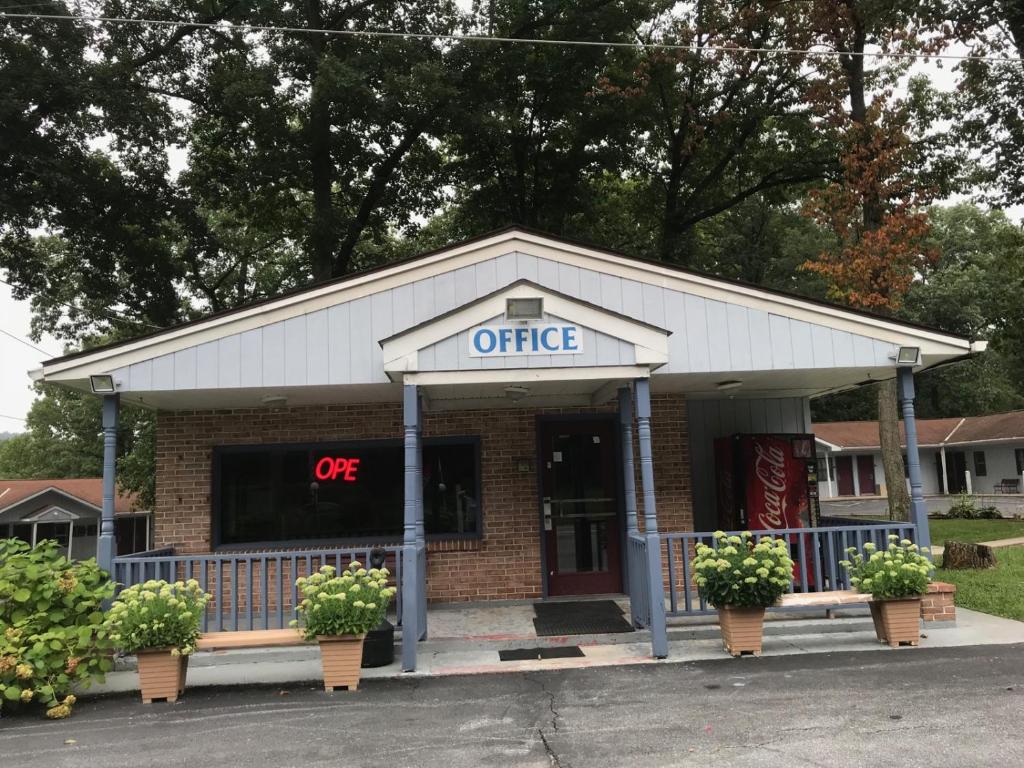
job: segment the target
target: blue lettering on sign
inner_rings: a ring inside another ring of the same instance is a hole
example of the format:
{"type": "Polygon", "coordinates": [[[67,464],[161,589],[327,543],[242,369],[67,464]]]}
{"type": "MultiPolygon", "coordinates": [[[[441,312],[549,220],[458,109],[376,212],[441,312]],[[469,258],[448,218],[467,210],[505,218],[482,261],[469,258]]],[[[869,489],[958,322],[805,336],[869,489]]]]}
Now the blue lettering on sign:
{"type": "Polygon", "coordinates": [[[546,324],[542,325],[481,326],[470,330],[470,356],[476,357],[497,356],[572,354],[582,354],[582,341],[579,326],[567,324],[546,324]]]}

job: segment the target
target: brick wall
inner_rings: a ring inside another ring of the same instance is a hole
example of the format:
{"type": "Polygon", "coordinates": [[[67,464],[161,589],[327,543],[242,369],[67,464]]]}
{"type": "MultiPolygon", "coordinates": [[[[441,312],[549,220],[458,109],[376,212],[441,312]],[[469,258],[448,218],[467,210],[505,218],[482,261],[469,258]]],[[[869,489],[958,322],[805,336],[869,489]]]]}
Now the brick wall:
{"type": "Polygon", "coordinates": [[[923,621],[928,622],[956,622],[955,601],[956,586],[951,584],[942,582],[934,582],[929,585],[929,592],[921,598],[921,617],[923,621]]]}
{"type": "MultiPolygon", "coordinates": [[[[429,599],[443,601],[536,598],[542,593],[536,469],[536,416],[579,414],[582,409],[506,409],[426,412],[423,436],[478,435],[481,439],[483,534],[482,540],[429,543],[429,599]]],[[[261,409],[192,411],[159,414],[157,434],[157,489],[154,522],[155,547],[173,546],[181,553],[209,552],[212,544],[211,486],[212,448],[219,445],[399,438],[402,433],[402,406],[389,403],[261,409]]],[[[661,395],[652,397],[655,480],[659,528],[664,531],[693,529],[685,407],[681,395],[661,395]]],[[[613,405],[592,412],[611,412],[613,405]]]]}

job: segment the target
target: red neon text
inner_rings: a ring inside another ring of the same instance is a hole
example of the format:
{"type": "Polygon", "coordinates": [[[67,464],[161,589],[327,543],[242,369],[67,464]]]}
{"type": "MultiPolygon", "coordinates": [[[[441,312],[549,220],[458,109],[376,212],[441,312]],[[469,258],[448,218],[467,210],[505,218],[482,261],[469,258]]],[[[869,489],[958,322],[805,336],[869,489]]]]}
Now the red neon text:
{"type": "Polygon", "coordinates": [[[318,461],[315,467],[315,475],[318,480],[336,480],[340,478],[345,482],[356,482],[356,475],[360,462],[359,458],[324,457],[318,461]]]}

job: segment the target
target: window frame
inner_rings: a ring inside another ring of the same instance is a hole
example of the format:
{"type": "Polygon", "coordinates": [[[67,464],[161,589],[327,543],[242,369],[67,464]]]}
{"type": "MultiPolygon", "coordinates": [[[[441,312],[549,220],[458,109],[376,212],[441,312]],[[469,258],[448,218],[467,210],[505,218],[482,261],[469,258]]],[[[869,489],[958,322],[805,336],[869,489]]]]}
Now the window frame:
{"type": "MultiPolygon", "coordinates": [[[[213,446],[211,460],[211,551],[225,551],[319,549],[376,544],[390,546],[403,543],[402,532],[392,536],[352,537],[325,539],[297,539],[226,543],[222,541],[221,488],[221,463],[225,454],[256,453],[277,450],[306,450],[310,452],[325,450],[360,450],[372,448],[402,448],[404,443],[402,439],[369,439],[264,443],[235,445],[225,444],[213,446]]],[[[475,462],[475,480],[477,487],[476,524],[474,532],[456,533],[426,534],[426,541],[473,541],[483,539],[484,493],[482,478],[482,441],[479,435],[447,435],[421,439],[421,447],[440,445],[472,445],[475,462]]]]}
{"type": "Polygon", "coordinates": [[[974,450],[972,453],[972,459],[975,477],[987,477],[987,462],[984,450],[974,450]]]}

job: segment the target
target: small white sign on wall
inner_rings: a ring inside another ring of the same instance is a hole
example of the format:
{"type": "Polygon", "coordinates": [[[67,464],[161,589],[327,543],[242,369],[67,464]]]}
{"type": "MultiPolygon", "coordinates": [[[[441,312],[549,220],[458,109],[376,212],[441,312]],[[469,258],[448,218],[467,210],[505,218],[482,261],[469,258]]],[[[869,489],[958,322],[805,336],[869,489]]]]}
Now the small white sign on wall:
{"type": "Polygon", "coordinates": [[[481,326],[471,329],[469,354],[473,357],[492,357],[524,355],[579,354],[583,352],[582,333],[579,326],[568,324],[541,324],[539,325],[511,325],[481,326]]]}

